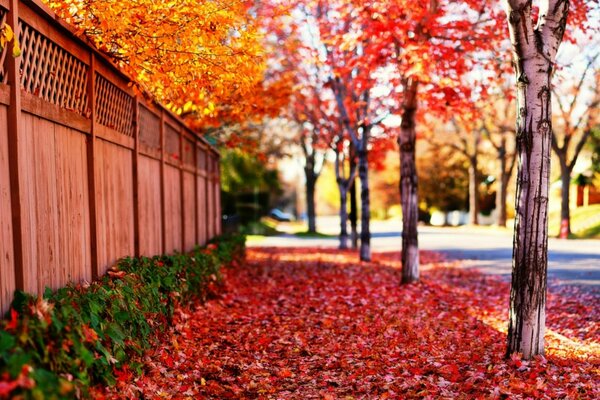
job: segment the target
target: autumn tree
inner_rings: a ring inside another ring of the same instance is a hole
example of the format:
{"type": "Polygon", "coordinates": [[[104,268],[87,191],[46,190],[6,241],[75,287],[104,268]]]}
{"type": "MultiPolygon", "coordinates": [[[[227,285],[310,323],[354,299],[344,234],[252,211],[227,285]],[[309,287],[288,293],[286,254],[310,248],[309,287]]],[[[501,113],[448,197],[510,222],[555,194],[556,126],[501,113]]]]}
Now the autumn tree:
{"type": "MultiPolygon", "coordinates": [[[[360,259],[371,260],[370,228],[369,162],[368,157],[373,131],[389,113],[384,93],[373,90],[382,84],[381,77],[378,73],[383,66],[387,64],[387,59],[381,56],[379,43],[372,41],[362,23],[369,14],[369,10],[362,7],[357,7],[351,2],[328,2],[308,2],[304,9],[310,11],[318,28],[319,40],[324,44],[322,52],[326,70],[329,74],[328,85],[333,92],[340,120],[356,153],[358,173],[361,184],[361,212],[360,259]]],[[[385,134],[380,129],[378,133],[385,134]]]]}
{"type": "Polygon", "coordinates": [[[492,46],[496,28],[495,8],[484,7],[482,2],[477,1],[457,2],[434,0],[426,2],[414,2],[402,0],[382,0],[369,2],[366,6],[370,11],[368,20],[364,22],[370,36],[382,46],[387,45],[380,53],[390,59],[396,67],[397,78],[396,97],[402,121],[398,135],[400,154],[400,189],[403,219],[402,240],[403,284],[419,280],[419,259],[417,229],[418,215],[418,183],[415,159],[415,152],[420,109],[425,109],[430,113],[445,112],[447,108],[454,107],[456,100],[469,97],[470,87],[463,85],[459,78],[472,69],[473,59],[466,56],[475,50],[492,46]],[[466,94],[458,96],[461,91],[466,94]]]}
{"type": "MultiPolygon", "coordinates": [[[[548,194],[550,167],[550,151],[552,144],[552,111],[551,107],[552,87],[551,79],[557,52],[566,28],[570,4],[569,0],[541,0],[535,13],[531,0],[504,0],[513,53],[513,60],[517,81],[517,135],[518,159],[516,213],[512,280],[510,300],[507,355],[520,352],[525,359],[544,353],[545,311],[546,297],[548,221],[548,194]]],[[[583,2],[578,2],[574,16],[575,21],[584,21],[587,5],[583,2]]]]}
{"type": "MultiPolygon", "coordinates": [[[[560,170],[561,186],[561,237],[567,238],[571,232],[570,221],[570,186],[573,169],[583,148],[591,134],[594,122],[592,117],[593,112],[600,104],[600,82],[594,82],[594,77],[598,77],[598,67],[595,62],[599,59],[600,53],[596,53],[589,58],[583,71],[575,82],[566,83],[552,91],[558,105],[558,119],[552,132],[552,148],[558,158],[560,170]],[[586,97],[591,98],[586,101],[586,97]]],[[[576,75],[572,71],[569,76],[576,75]]]]}
{"type": "Polygon", "coordinates": [[[317,232],[316,223],[315,190],[317,182],[325,162],[325,154],[331,141],[331,122],[325,111],[325,101],[322,97],[322,89],[315,86],[307,86],[295,94],[291,103],[291,114],[296,122],[300,124],[299,140],[304,160],[303,168],[306,182],[306,196],[307,206],[308,232],[313,233],[317,232]]]}
{"type": "Polygon", "coordinates": [[[225,122],[238,122],[250,119],[260,119],[264,113],[274,116],[285,101],[288,82],[280,76],[266,77],[263,29],[257,18],[257,13],[252,3],[239,0],[219,0],[203,2],[188,0],[161,2],[148,0],[128,1],[102,0],[45,0],[57,14],[73,25],[100,50],[112,57],[121,69],[129,75],[138,87],[175,112],[196,120],[198,126],[221,125],[225,122]]]}

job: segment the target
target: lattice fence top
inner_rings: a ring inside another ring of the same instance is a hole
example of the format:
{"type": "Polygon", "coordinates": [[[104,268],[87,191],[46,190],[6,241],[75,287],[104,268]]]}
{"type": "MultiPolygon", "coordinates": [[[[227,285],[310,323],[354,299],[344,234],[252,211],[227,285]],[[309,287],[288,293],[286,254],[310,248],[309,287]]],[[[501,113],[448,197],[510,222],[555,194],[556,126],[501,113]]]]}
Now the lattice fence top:
{"type": "Polygon", "coordinates": [[[183,160],[185,164],[193,167],[195,163],[195,158],[194,160],[195,152],[195,143],[192,141],[186,138],[184,138],[183,145],[183,160]]]}
{"type": "Polygon", "coordinates": [[[198,148],[196,160],[197,166],[200,170],[206,171],[206,159],[207,155],[206,154],[206,150],[202,148],[198,148]]]}
{"type": "Polygon", "coordinates": [[[153,113],[145,108],[142,105],[139,109],[139,119],[140,127],[139,138],[141,143],[154,149],[160,150],[161,146],[160,139],[160,119],[153,113]]]}
{"type": "Polygon", "coordinates": [[[87,90],[88,66],[25,23],[20,21],[20,27],[19,40],[22,51],[21,62],[21,85],[24,90],[49,102],[76,112],[84,116],[89,117],[87,109],[87,90]]]}
{"type": "Polygon", "coordinates": [[[97,119],[98,123],[118,131],[129,137],[134,137],[134,101],[132,97],[102,76],[96,73],[95,82],[96,110],[97,119]]]}
{"type": "Polygon", "coordinates": [[[174,158],[179,159],[180,157],[180,151],[179,132],[172,127],[168,124],[165,124],[165,149],[167,153],[174,158]]]}
{"type": "MultiPolygon", "coordinates": [[[[6,45],[0,52],[0,82],[6,84],[7,82],[7,74],[5,68],[5,59],[8,52],[7,48],[10,46],[6,45]]],[[[6,22],[7,12],[4,8],[0,7],[0,27],[4,26],[6,22]]]]}

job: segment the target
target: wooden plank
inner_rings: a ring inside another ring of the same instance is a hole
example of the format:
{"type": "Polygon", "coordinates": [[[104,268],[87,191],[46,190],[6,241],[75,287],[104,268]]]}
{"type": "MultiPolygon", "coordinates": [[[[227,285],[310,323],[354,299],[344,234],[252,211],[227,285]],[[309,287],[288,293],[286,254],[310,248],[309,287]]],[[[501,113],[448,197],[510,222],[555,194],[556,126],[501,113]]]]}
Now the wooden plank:
{"type": "Polygon", "coordinates": [[[139,160],[138,173],[139,195],[140,245],[140,254],[146,256],[152,256],[163,253],[163,247],[162,243],[163,231],[161,209],[161,183],[160,176],[161,164],[160,160],[157,160],[141,155],[139,160]]]}
{"type": "MultiPolygon", "coordinates": [[[[24,289],[25,284],[24,280],[25,266],[23,243],[29,232],[23,230],[23,220],[25,216],[21,214],[28,211],[22,203],[23,194],[21,187],[21,179],[20,158],[24,151],[24,138],[20,135],[22,121],[20,121],[21,113],[20,66],[20,57],[7,57],[5,62],[7,77],[7,82],[10,87],[10,104],[7,115],[8,147],[8,156],[10,176],[11,210],[12,215],[14,270],[15,289],[24,289]]],[[[19,0],[10,0],[10,9],[7,15],[6,22],[13,30],[15,37],[19,37],[19,0]]],[[[29,181],[24,180],[24,185],[29,181]]]]}
{"type": "Polygon", "coordinates": [[[96,158],[95,163],[97,184],[96,196],[98,219],[97,233],[98,237],[98,274],[102,275],[119,259],[126,256],[130,256],[134,253],[133,206],[133,176],[131,167],[133,155],[132,151],[98,138],[96,145],[96,158]]]}
{"type": "Polygon", "coordinates": [[[179,216],[181,223],[181,247],[182,251],[186,251],[186,220],[188,216],[186,212],[185,195],[185,186],[183,166],[183,140],[184,142],[183,134],[183,130],[180,128],[178,132],[179,138],[179,145],[180,163],[178,167],[179,171],[179,176],[181,188],[180,207],[181,212],[179,216]]]}
{"type": "Polygon", "coordinates": [[[197,196],[198,202],[197,209],[199,214],[197,219],[198,223],[197,229],[198,231],[198,245],[204,245],[207,240],[207,206],[206,199],[207,201],[206,192],[206,177],[198,175],[197,180],[197,196]]]}
{"type": "Polygon", "coordinates": [[[182,251],[182,217],[181,200],[182,192],[181,188],[180,169],[166,164],[165,169],[165,231],[166,235],[165,252],[170,253],[177,251],[182,251]]]}
{"type": "Polygon", "coordinates": [[[147,156],[156,160],[161,160],[161,153],[160,149],[155,149],[147,146],[142,143],[139,144],[140,150],[140,154],[147,156]]]}
{"type": "Polygon", "coordinates": [[[7,85],[0,83],[0,104],[6,105],[10,105],[10,87],[7,85]]]}
{"type": "Polygon", "coordinates": [[[214,216],[215,212],[214,201],[214,187],[213,183],[212,160],[212,155],[209,154],[209,157],[207,157],[207,168],[208,176],[206,180],[207,190],[207,239],[209,240],[214,237],[214,216]]]}
{"type": "Polygon", "coordinates": [[[139,173],[138,169],[139,165],[140,153],[140,109],[138,100],[134,97],[134,148],[132,160],[133,192],[133,207],[134,229],[134,255],[139,257],[140,253],[140,220],[139,215],[140,203],[139,190],[140,192],[139,181],[139,173]]]}
{"type": "Polygon", "coordinates": [[[57,124],[55,131],[56,152],[55,156],[58,194],[57,199],[59,244],[60,254],[57,265],[60,269],[56,275],[59,279],[55,288],[61,287],[70,282],[78,282],[91,279],[91,251],[89,220],[89,192],[87,176],[87,166],[86,137],[78,132],[57,124]]]}
{"type": "Polygon", "coordinates": [[[98,239],[99,219],[97,210],[98,206],[97,196],[98,190],[96,179],[96,141],[97,143],[96,133],[98,124],[97,122],[96,99],[95,80],[96,56],[92,54],[90,60],[90,67],[88,73],[88,81],[87,92],[90,110],[91,125],[90,130],[90,135],[86,144],[87,172],[89,210],[89,214],[90,249],[90,255],[91,269],[88,274],[94,279],[98,278],[99,274],[98,247],[99,244],[98,239]]]}
{"type": "Polygon", "coordinates": [[[160,125],[160,132],[161,154],[160,174],[160,178],[161,186],[160,184],[161,207],[162,236],[162,246],[163,252],[167,253],[167,228],[166,201],[166,178],[165,174],[166,168],[165,159],[166,161],[165,140],[165,133],[164,112],[161,112],[160,125]]]}
{"type": "Polygon", "coordinates": [[[192,251],[196,243],[196,186],[194,174],[187,172],[182,172],[183,176],[183,204],[184,226],[183,224],[184,232],[184,251],[192,251]]]}
{"type": "Polygon", "coordinates": [[[0,106],[0,313],[4,314],[8,310],[15,288],[15,282],[14,259],[11,201],[8,150],[8,131],[7,126],[8,122],[7,109],[5,106],[0,106]]]}
{"type": "Polygon", "coordinates": [[[58,284],[56,274],[60,257],[60,249],[58,241],[57,176],[55,157],[55,125],[47,120],[23,113],[21,118],[28,121],[23,127],[21,135],[27,138],[27,148],[23,149],[21,163],[22,169],[27,170],[28,180],[28,185],[23,185],[23,190],[27,192],[28,225],[23,225],[29,233],[27,241],[23,243],[24,252],[30,255],[29,262],[25,262],[25,290],[33,293],[42,294],[46,286],[54,287],[58,284]]]}
{"type": "Polygon", "coordinates": [[[133,137],[129,137],[125,135],[120,132],[113,129],[100,124],[96,124],[95,129],[96,137],[131,150],[133,150],[135,146],[135,140],[133,137]]]}
{"type": "Polygon", "coordinates": [[[90,133],[91,129],[91,120],[84,117],[73,111],[62,108],[57,105],[47,102],[41,98],[25,91],[21,91],[22,110],[40,117],[77,130],[84,133],[90,133]]]}

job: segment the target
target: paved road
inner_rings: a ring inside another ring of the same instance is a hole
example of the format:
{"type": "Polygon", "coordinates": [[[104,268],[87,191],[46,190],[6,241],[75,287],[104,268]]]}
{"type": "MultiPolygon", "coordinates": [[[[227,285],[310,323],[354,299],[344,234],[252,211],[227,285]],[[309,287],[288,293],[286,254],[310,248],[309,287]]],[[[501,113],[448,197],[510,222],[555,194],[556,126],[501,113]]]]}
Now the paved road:
{"type": "MultiPolygon", "coordinates": [[[[479,228],[453,228],[419,227],[420,249],[442,252],[452,259],[464,260],[463,266],[477,268],[486,273],[497,274],[510,279],[512,251],[512,232],[479,228]]],[[[600,240],[568,240],[549,239],[549,278],[551,284],[585,285],[600,289],[600,240]]],[[[401,244],[399,222],[374,222],[372,228],[372,243],[373,251],[399,251],[401,244]]],[[[337,238],[300,238],[290,235],[283,235],[248,241],[250,246],[278,246],[293,247],[314,246],[337,247],[337,238]]],[[[318,229],[325,233],[334,234],[338,231],[335,219],[319,219],[318,229]]]]}

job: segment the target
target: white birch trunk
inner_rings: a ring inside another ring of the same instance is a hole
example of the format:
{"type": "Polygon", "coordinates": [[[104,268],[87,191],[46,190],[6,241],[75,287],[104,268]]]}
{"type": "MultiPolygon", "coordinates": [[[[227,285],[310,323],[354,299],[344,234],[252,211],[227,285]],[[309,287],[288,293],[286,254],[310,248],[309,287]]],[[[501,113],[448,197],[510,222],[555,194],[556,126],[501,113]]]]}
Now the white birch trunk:
{"type": "Polygon", "coordinates": [[[505,0],[517,79],[517,148],[519,158],[517,180],[516,209],[516,219],[513,246],[513,269],[510,302],[507,356],[520,352],[525,360],[544,353],[545,314],[546,296],[548,220],[548,195],[552,130],[551,123],[551,74],[557,50],[563,36],[569,4],[568,0],[541,0],[538,24],[534,29],[531,13],[531,0],[505,0]]]}

